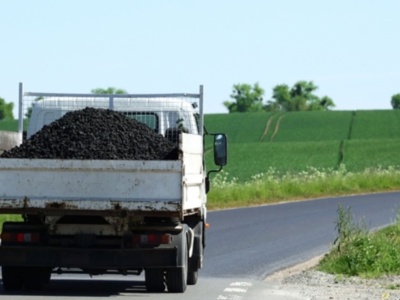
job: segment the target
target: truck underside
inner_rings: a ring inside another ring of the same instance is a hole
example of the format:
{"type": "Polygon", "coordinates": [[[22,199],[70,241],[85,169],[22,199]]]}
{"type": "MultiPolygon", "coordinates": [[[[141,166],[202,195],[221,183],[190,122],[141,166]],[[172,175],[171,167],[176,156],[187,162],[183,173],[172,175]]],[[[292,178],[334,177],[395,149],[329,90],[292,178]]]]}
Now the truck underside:
{"type": "Polygon", "coordinates": [[[204,224],[197,215],[187,216],[182,222],[177,218],[153,217],[126,217],[127,223],[118,229],[108,221],[116,218],[100,216],[77,216],[73,215],[50,217],[43,219],[38,215],[27,215],[23,222],[7,222],[3,224],[2,239],[0,250],[0,263],[2,267],[3,285],[6,290],[31,289],[41,289],[50,279],[51,273],[82,272],[92,275],[98,275],[108,273],[118,273],[124,275],[145,273],[146,289],[151,292],[161,292],[165,290],[165,282],[169,292],[184,292],[187,284],[193,284],[197,283],[198,271],[202,265],[202,261],[204,245],[204,224]]]}

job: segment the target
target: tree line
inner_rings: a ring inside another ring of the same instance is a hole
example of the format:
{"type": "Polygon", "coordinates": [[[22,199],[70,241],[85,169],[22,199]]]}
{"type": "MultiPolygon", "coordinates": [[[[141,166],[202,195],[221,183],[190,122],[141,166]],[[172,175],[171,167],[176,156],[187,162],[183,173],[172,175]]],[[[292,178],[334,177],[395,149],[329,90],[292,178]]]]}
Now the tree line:
{"type": "MultiPolygon", "coordinates": [[[[329,110],[336,106],[331,98],[327,96],[319,97],[314,92],[319,88],[311,81],[298,81],[291,87],[285,84],[278,85],[273,88],[271,100],[264,102],[264,91],[257,82],[253,85],[247,84],[237,84],[233,85],[232,92],[230,96],[232,101],[226,101],[222,104],[228,109],[229,113],[244,112],[269,111],[269,112],[278,111],[304,111],[329,110]]],[[[400,93],[392,96],[391,99],[391,105],[393,109],[400,109],[400,93]]]]}
{"type": "Polygon", "coordinates": [[[230,96],[233,101],[226,101],[222,104],[228,109],[229,113],[242,112],[269,111],[299,111],[322,110],[329,110],[335,106],[333,100],[327,96],[319,97],[314,92],[319,88],[311,81],[299,81],[291,87],[285,84],[278,85],[273,88],[272,99],[264,103],[264,91],[257,82],[253,85],[247,84],[235,84],[231,95],[230,96]]]}
{"type": "MultiPolygon", "coordinates": [[[[305,111],[330,110],[336,105],[329,96],[318,97],[314,92],[319,88],[311,81],[298,81],[291,87],[285,84],[281,84],[274,87],[272,91],[272,99],[268,100],[264,103],[264,96],[265,92],[258,83],[252,84],[235,84],[230,95],[231,101],[224,101],[223,105],[227,108],[229,113],[267,111],[271,112],[276,111],[305,111]]],[[[13,113],[14,103],[7,103],[4,99],[0,97],[0,120],[10,119],[14,119],[13,113]]],[[[127,90],[111,87],[106,88],[100,88],[92,89],[90,93],[97,94],[127,94],[127,90]]],[[[400,93],[392,96],[391,103],[393,109],[400,109],[400,93]]],[[[32,109],[30,106],[25,116],[29,118],[32,109]]],[[[38,101],[42,99],[38,98],[33,101],[38,101]]]]}

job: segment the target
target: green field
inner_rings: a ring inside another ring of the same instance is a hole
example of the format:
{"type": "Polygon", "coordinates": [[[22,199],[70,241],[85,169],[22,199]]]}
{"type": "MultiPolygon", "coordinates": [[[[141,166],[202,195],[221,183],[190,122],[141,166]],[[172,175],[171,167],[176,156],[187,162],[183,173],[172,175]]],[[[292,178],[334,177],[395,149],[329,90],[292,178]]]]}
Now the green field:
{"type": "Polygon", "coordinates": [[[272,113],[256,112],[258,113],[247,113],[238,115],[236,114],[224,114],[206,115],[204,121],[207,131],[211,133],[220,132],[226,133],[229,137],[229,141],[232,143],[246,143],[259,142],[263,135],[265,128],[272,113]]]}
{"type": "MultiPolygon", "coordinates": [[[[281,143],[245,143],[241,144],[237,143],[231,143],[228,148],[229,154],[228,161],[228,165],[224,168],[224,172],[228,173],[230,178],[236,177],[240,181],[247,181],[254,175],[265,173],[272,168],[281,173],[292,172],[296,173],[311,167],[315,167],[327,169],[336,166],[338,158],[339,143],[334,141],[328,141],[326,142],[295,142],[291,143],[287,142],[281,143]]],[[[209,166],[212,166],[211,161],[209,161],[209,166]]]]}
{"type": "MultiPolygon", "coordinates": [[[[349,172],[359,172],[369,168],[377,168],[400,167],[400,161],[398,151],[400,144],[400,110],[372,110],[370,111],[336,111],[292,112],[274,114],[270,113],[243,113],[207,115],[205,119],[206,128],[211,132],[224,132],[228,135],[229,145],[229,155],[228,164],[224,169],[229,180],[236,178],[239,182],[250,181],[252,176],[266,172],[272,168],[279,173],[297,173],[311,168],[324,169],[336,169],[343,163],[349,172]]],[[[207,152],[207,167],[212,169],[211,152],[207,152]]],[[[207,149],[211,144],[207,139],[207,149]]]]}
{"type": "Polygon", "coordinates": [[[355,113],[354,122],[351,134],[351,139],[357,140],[358,139],[400,139],[400,110],[376,110],[374,111],[358,111],[355,113]]]}
{"type": "Polygon", "coordinates": [[[272,142],[296,142],[333,141],[331,140],[339,141],[347,138],[350,124],[352,116],[352,112],[340,112],[342,111],[335,112],[329,111],[323,112],[319,112],[305,111],[307,112],[287,113],[283,116],[276,134],[272,140],[272,142]]]}
{"type": "MultiPolygon", "coordinates": [[[[16,120],[0,120],[0,130],[3,131],[7,131],[18,132],[18,121],[16,120]]],[[[24,120],[24,129],[26,129],[28,125],[28,121],[26,120],[24,120]]]]}
{"type": "Polygon", "coordinates": [[[1,120],[0,123],[0,130],[5,131],[12,131],[17,132],[18,130],[18,121],[16,120],[1,120]]]}

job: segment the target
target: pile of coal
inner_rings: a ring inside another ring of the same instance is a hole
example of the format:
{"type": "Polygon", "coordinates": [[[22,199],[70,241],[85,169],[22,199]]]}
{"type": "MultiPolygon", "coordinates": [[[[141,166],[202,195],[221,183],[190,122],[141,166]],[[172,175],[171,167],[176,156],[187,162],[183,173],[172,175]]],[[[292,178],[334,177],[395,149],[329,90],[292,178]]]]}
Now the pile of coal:
{"type": "Polygon", "coordinates": [[[20,145],[2,153],[0,157],[7,158],[34,158],[57,159],[98,159],[111,160],[115,159],[128,160],[160,160],[177,159],[178,150],[174,144],[142,123],[117,112],[105,109],[85,108],[85,109],[66,113],[63,117],[44,127],[20,145]]]}

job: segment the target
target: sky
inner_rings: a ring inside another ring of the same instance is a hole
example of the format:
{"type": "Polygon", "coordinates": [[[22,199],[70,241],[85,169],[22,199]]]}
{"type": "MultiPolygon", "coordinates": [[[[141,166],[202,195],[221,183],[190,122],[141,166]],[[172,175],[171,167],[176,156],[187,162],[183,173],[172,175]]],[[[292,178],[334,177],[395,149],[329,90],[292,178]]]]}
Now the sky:
{"type": "MultiPolygon", "coordinates": [[[[264,101],[271,100],[273,87],[279,84],[293,85],[300,80],[313,81],[318,88],[316,95],[330,97],[336,105],[335,110],[348,110],[391,109],[391,96],[400,93],[400,53],[399,22],[400,0],[338,0],[332,1],[310,0],[148,0],[144,1],[126,0],[111,1],[101,0],[0,0],[0,96],[7,102],[18,102],[18,83],[23,81],[26,92],[90,93],[91,89],[112,87],[124,89],[132,94],[149,93],[198,93],[200,84],[204,85],[205,113],[228,113],[222,102],[231,100],[232,86],[239,83],[258,84],[265,90],[264,101]]],[[[17,116],[15,103],[14,116],[17,116]]]]}

